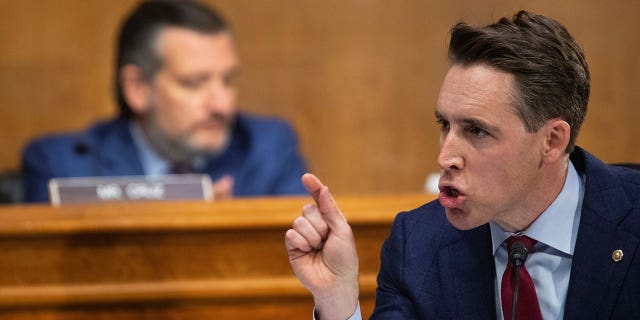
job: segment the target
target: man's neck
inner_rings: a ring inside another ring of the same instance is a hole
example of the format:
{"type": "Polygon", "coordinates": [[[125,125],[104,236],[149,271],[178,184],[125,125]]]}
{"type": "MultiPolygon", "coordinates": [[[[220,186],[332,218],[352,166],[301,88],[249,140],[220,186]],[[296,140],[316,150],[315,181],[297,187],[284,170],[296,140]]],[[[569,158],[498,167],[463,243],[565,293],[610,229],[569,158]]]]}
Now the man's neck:
{"type": "Polygon", "coordinates": [[[568,164],[569,159],[567,154],[563,160],[542,168],[543,171],[539,180],[532,185],[528,197],[522,201],[522,205],[518,211],[509,214],[509,218],[504,221],[496,222],[503,230],[515,233],[526,230],[530,225],[534,223],[539,216],[550,206],[560,193],[564,185],[567,176],[568,164]]]}

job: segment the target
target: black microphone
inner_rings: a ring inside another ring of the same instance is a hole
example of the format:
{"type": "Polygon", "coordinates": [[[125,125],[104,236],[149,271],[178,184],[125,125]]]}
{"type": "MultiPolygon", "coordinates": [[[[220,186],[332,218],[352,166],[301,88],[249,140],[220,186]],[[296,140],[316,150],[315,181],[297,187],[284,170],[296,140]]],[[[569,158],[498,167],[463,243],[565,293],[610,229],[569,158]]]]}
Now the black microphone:
{"type": "Polygon", "coordinates": [[[90,149],[89,145],[84,142],[80,141],[78,141],[74,146],[74,152],[79,155],[84,155],[89,153],[90,149]]]}
{"type": "Polygon", "coordinates": [[[511,319],[514,320],[516,319],[516,310],[520,281],[519,276],[519,272],[520,268],[524,263],[527,257],[528,253],[525,244],[519,241],[513,243],[509,252],[509,259],[515,267],[515,281],[513,293],[512,302],[511,319]]]}
{"type": "Polygon", "coordinates": [[[90,144],[86,142],[81,140],[76,142],[73,147],[74,151],[77,155],[84,156],[86,155],[90,157],[90,161],[92,162],[91,167],[91,171],[92,171],[91,175],[96,176],[100,176],[101,174],[99,156],[95,153],[97,152],[90,144]]]}
{"type": "Polygon", "coordinates": [[[515,266],[521,266],[525,261],[527,257],[528,253],[526,247],[524,243],[520,241],[515,241],[517,242],[514,242],[510,250],[509,254],[509,258],[511,261],[515,266]]]}

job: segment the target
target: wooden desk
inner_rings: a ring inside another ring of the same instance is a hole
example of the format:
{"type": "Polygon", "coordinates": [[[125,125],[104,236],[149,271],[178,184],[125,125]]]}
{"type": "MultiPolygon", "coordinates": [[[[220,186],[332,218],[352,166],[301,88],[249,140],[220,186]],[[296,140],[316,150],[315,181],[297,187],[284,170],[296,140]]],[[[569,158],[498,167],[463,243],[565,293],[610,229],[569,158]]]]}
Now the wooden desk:
{"type": "MultiPolygon", "coordinates": [[[[310,294],[296,280],[289,265],[284,245],[284,233],[310,197],[289,198],[257,198],[203,203],[191,202],[110,204],[54,208],[49,206],[14,206],[0,207],[0,319],[307,319],[311,316],[312,300],[310,294]]],[[[335,197],[355,232],[361,266],[361,303],[365,318],[371,313],[374,299],[380,247],[397,212],[414,208],[430,200],[434,196],[415,195],[354,196],[335,197]]]]}

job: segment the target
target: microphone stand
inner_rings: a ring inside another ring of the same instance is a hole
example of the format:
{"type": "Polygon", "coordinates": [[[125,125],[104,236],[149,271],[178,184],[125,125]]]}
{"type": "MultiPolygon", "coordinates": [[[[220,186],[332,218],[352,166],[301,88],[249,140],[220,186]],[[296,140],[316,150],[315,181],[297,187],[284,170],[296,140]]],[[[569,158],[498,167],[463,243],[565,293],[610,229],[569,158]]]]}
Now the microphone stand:
{"type": "Polygon", "coordinates": [[[520,269],[527,257],[527,251],[525,245],[521,242],[518,241],[513,244],[509,254],[510,259],[514,266],[515,277],[515,281],[512,299],[511,314],[511,320],[516,320],[517,305],[518,299],[518,294],[520,283],[520,278],[519,273],[520,269]]]}
{"type": "Polygon", "coordinates": [[[515,281],[512,299],[512,301],[511,320],[516,320],[516,316],[518,295],[520,283],[519,271],[521,266],[519,265],[521,264],[516,264],[515,267],[515,281]]]}

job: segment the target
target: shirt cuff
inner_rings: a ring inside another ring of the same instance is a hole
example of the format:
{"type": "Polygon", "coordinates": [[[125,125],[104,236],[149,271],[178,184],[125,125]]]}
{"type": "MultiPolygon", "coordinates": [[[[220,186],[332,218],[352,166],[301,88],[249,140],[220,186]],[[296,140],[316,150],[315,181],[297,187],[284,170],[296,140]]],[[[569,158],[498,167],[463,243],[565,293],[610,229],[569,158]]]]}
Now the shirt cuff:
{"type": "MultiPolygon", "coordinates": [[[[358,304],[357,307],[355,311],[347,320],[362,320],[361,312],[359,302],[358,300],[358,304]]],[[[313,320],[321,320],[316,317],[315,307],[314,307],[312,315],[313,320]]]]}

